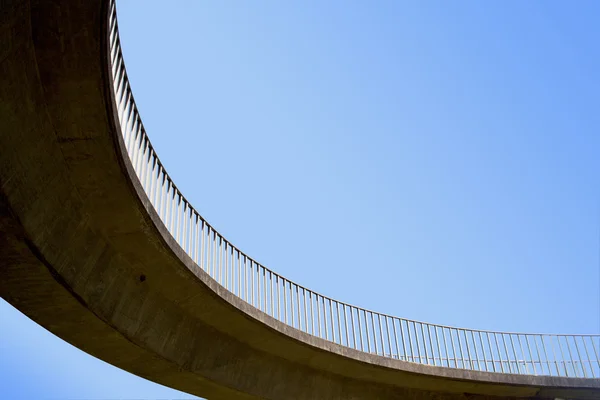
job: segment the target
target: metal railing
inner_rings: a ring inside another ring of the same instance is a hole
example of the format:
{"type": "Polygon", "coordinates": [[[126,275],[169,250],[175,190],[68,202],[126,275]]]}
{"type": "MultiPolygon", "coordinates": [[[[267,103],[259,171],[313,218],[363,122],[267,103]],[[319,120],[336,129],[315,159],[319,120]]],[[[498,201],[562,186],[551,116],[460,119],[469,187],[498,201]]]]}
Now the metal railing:
{"type": "Polygon", "coordinates": [[[241,251],[222,236],[196,211],[177,188],[161,163],[149,140],[136,107],[126,72],[119,39],[115,2],[111,0],[109,11],[109,40],[114,96],[124,143],[137,176],[156,212],[175,240],[197,265],[228,290],[266,314],[294,328],[329,341],[365,352],[401,360],[435,366],[504,373],[572,377],[600,377],[600,335],[560,335],[493,332],[457,328],[404,319],[368,310],[329,298],[295,283],[265,267],[241,251]]]}

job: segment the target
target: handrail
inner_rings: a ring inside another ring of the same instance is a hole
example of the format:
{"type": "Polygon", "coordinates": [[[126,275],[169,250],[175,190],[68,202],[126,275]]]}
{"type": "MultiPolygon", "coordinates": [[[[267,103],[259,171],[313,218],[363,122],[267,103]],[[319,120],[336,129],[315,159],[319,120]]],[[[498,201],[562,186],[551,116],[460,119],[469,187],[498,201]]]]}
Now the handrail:
{"type": "Polygon", "coordinates": [[[391,358],[435,366],[514,374],[593,378],[600,377],[600,335],[571,335],[498,332],[458,328],[396,317],[351,305],[322,295],[292,281],[263,266],[230,243],[203,218],[182,194],[169,176],[150,142],[138,112],[127,76],[119,38],[115,0],[111,0],[109,10],[109,46],[114,98],[124,144],[137,177],[156,212],[173,238],[198,266],[229,291],[266,314],[292,327],[317,337],[358,350],[391,358]]]}

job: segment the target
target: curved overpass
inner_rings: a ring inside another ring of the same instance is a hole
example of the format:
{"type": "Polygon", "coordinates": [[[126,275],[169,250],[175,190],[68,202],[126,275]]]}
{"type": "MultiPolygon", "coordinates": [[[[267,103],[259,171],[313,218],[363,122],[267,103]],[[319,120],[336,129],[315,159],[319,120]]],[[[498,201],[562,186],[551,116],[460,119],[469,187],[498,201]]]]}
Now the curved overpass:
{"type": "Polygon", "coordinates": [[[208,398],[330,399],[474,398],[600,398],[600,336],[537,335],[474,331],[410,321],[366,310],[328,298],[296,284],[255,262],[216,232],[184,198],[161,165],[145,133],[130,90],[120,49],[114,2],[37,1],[4,1],[0,24],[0,198],[0,295],[48,330],[81,349],[116,366],[156,382],[208,398]]]}

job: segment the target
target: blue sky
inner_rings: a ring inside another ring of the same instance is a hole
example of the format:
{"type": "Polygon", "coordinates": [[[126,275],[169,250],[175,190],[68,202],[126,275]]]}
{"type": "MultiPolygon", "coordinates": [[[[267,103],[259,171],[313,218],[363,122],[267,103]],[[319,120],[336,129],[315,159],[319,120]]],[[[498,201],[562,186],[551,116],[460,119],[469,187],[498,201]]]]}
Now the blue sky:
{"type": "MultiPolygon", "coordinates": [[[[600,80],[600,30],[596,24],[600,3],[593,1],[563,2],[479,1],[279,2],[187,2],[119,1],[119,23],[129,77],[146,129],[169,172],[188,199],[226,237],[263,264],[301,284],[338,299],[389,314],[443,324],[481,329],[551,333],[599,333],[600,329],[600,80]]],[[[75,349],[40,328],[5,303],[0,303],[1,384],[16,398],[176,398],[186,396],[122,372],[75,349]]]]}

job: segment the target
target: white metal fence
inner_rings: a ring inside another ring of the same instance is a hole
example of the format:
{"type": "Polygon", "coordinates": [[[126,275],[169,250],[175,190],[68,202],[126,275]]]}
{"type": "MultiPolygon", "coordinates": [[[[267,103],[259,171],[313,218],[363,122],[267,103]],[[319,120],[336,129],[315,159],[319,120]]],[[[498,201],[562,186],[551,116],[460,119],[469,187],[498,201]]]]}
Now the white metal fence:
{"type": "Polygon", "coordinates": [[[198,265],[220,284],[253,306],[290,326],[318,337],[365,352],[416,363],[464,369],[503,373],[573,377],[600,377],[600,335],[560,335],[493,332],[457,328],[404,319],[364,309],[326,297],[291,281],[263,266],[238,249],[212,228],[184,197],[166,172],[149,140],[136,107],[126,73],[118,31],[115,2],[111,0],[109,11],[109,36],[110,56],[114,85],[114,99],[117,106],[121,132],[132,164],[139,180],[161,220],[177,242],[198,265]]]}

